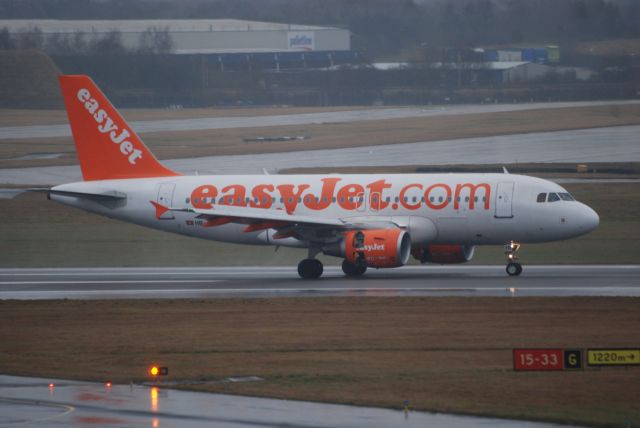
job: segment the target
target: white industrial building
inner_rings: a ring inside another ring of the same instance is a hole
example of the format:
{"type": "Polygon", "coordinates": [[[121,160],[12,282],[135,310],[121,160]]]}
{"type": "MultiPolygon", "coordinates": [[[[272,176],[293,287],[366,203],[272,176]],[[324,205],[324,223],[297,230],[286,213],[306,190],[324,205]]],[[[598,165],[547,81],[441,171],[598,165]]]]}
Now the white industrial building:
{"type": "Polygon", "coordinates": [[[350,50],[350,34],[349,30],[339,28],[225,19],[202,20],[0,20],[0,29],[7,28],[12,35],[29,32],[37,28],[41,31],[45,39],[53,35],[70,35],[78,33],[99,37],[113,31],[119,32],[125,47],[135,49],[139,46],[141,35],[150,29],[166,30],[173,40],[173,53],[178,54],[270,53],[327,51],[337,52],[350,50]]]}

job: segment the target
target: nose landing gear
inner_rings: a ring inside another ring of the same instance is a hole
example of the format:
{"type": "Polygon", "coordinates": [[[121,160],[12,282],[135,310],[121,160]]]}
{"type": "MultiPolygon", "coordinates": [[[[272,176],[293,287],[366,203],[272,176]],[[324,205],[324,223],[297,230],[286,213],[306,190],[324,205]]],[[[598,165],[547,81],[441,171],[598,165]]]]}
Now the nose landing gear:
{"type": "Polygon", "coordinates": [[[510,243],[505,244],[504,249],[508,262],[506,267],[506,271],[509,276],[519,276],[522,272],[522,268],[521,264],[517,262],[518,258],[516,254],[520,247],[520,244],[513,241],[508,242],[510,243]]]}

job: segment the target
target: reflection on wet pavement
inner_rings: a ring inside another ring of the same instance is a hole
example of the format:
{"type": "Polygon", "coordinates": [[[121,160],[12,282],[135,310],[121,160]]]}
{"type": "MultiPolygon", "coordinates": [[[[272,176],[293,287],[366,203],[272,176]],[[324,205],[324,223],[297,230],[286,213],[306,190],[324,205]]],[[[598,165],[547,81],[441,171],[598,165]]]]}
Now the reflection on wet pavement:
{"type": "Polygon", "coordinates": [[[303,428],[322,427],[439,427],[444,426],[456,428],[477,427],[519,427],[530,428],[555,426],[546,424],[406,411],[400,407],[396,410],[282,400],[221,395],[164,389],[160,386],[128,385],[109,385],[105,384],[7,376],[0,375],[0,426],[18,424],[52,426],[84,426],[107,427],[116,426],[139,427],[197,427],[204,426],[227,427],[299,427],[303,428]]]}

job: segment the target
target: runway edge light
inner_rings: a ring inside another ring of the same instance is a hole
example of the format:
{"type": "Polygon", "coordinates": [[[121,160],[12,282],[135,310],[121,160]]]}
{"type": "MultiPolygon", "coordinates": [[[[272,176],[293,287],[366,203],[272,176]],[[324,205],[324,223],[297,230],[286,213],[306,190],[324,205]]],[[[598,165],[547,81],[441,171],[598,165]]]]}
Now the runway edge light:
{"type": "Polygon", "coordinates": [[[167,376],[168,374],[168,367],[154,366],[153,366],[149,369],[149,373],[154,377],[159,376],[167,376]]]}

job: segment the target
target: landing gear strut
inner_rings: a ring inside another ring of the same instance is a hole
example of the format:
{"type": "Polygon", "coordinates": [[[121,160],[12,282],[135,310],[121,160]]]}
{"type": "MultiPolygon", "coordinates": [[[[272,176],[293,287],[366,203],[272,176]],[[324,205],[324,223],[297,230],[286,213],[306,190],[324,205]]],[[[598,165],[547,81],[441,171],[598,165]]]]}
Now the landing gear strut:
{"type": "Polygon", "coordinates": [[[508,263],[506,267],[506,271],[509,276],[519,276],[522,272],[522,268],[521,264],[517,262],[518,258],[516,254],[520,247],[520,244],[513,241],[508,242],[510,243],[505,244],[504,248],[508,263]]]}

